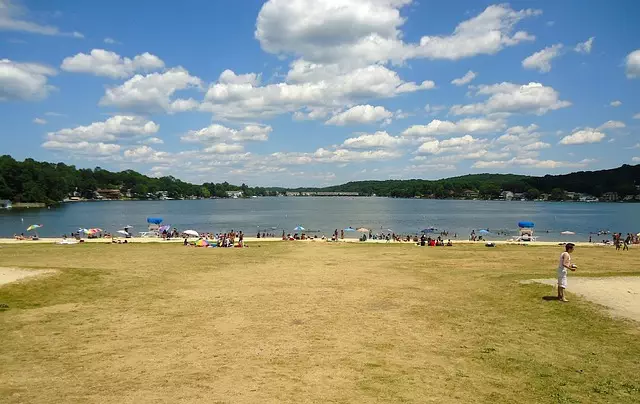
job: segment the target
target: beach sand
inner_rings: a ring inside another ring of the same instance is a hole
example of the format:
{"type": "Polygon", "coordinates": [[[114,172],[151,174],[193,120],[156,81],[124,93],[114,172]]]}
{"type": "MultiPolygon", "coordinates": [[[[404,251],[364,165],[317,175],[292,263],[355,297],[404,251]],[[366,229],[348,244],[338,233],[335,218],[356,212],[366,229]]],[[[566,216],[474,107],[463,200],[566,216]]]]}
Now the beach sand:
{"type": "MultiPolygon", "coordinates": [[[[640,277],[632,276],[608,277],[584,277],[570,276],[568,284],[567,291],[581,296],[592,302],[602,305],[608,308],[610,313],[615,316],[628,318],[640,322],[640,277]]],[[[558,283],[556,279],[535,279],[531,281],[547,285],[554,286],[558,283]]]]}
{"type": "MultiPolygon", "coordinates": [[[[546,241],[524,242],[519,243],[508,240],[496,240],[474,241],[458,239],[450,239],[456,245],[460,244],[469,245],[483,245],[489,241],[497,245],[547,246],[555,246],[560,245],[563,241],[546,241]]],[[[62,238],[41,238],[38,240],[18,240],[11,238],[0,238],[0,244],[54,244],[62,241],[62,238]]],[[[182,243],[184,238],[176,238],[169,240],[164,240],[160,238],[149,238],[135,237],[126,240],[131,243],[156,243],[160,244],[175,243],[182,243]]],[[[282,242],[281,238],[277,237],[269,238],[244,237],[245,243],[282,242]]],[[[607,245],[600,243],[576,242],[572,241],[576,246],[585,247],[607,247],[607,245]]],[[[104,238],[99,238],[95,239],[84,239],[84,243],[110,243],[112,239],[104,238]]],[[[362,243],[356,238],[346,238],[338,241],[341,243],[362,243]]],[[[387,244],[387,240],[367,240],[365,244],[387,244]]],[[[298,240],[295,242],[325,242],[319,238],[318,239],[298,240]]],[[[416,245],[413,242],[391,242],[391,244],[397,244],[416,245]]],[[[125,240],[124,238],[113,238],[116,240],[125,240]]],[[[196,241],[196,238],[190,238],[189,241],[196,241]]],[[[444,238],[445,241],[449,238],[444,238]]]]}

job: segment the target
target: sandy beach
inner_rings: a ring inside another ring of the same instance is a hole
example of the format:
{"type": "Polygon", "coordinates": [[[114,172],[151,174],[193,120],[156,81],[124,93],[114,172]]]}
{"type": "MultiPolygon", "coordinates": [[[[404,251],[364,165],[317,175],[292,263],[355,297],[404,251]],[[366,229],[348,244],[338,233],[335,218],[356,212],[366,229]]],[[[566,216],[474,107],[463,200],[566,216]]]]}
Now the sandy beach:
{"type": "MultiPolygon", "coordinates": [[[[549,246],[556,246],[564,242],[558,241],[517,242],[504,240],[494,240],[476,241],[451,239],[454,245],[483,245],[488,242],[498,245],[549,246]]],[[[55,244],[63,240],[62,238],[41,238],[37,240],[18,240],[11,238],[0,238],[0,244],[55,244]]],[[[290,241],[285,241],[280,238],[268,238],[244,237],[245,243],[282,242],[305,243],[323,243],[328,241],[319,239],[313,239],[290,241]]],[[[161,244],[182,243],[184,239],[178,238],[167,240],[159,238],[135,238],[125,239],[130,243],[161,244]]],[[[346,238],[337,241],[341,243],[376,244],[415,245],[413,242],[388,242],[385,240],[369,240],[362,242],[355,238],[346,238]]],[[[608,247],[610,246],[600,243],[572,242],[581,247],[608,247]]],[[[83,239],[83,243],[111,243],[111,239],[105,238],[98,238],[94,239],[83,239]]],[[[113,238],[116,240],[126,240],[123,238],[113,238]]],[[[193,241],[197,240],[195,237],[188,240],[193,241]]]]}

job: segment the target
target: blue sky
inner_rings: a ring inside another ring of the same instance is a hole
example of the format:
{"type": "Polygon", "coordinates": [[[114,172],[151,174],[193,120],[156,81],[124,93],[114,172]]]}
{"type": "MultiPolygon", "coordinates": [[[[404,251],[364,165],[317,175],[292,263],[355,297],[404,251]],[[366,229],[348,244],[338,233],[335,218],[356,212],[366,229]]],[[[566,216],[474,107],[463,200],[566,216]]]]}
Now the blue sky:
{"type": "Polygon", "coordinates": [[[640,164],[640,27],[635,23],[640,12],[639,2],[519,1],[508,4],[477,1],[348,0],[186,1],[170,6],[153,1],[65,2],[0,0],[0,154],[118,170],[130,168],[152,176],[169,175],[197,183],[206,181],[288,186],[333,184],[366,179],[413,178],[433,179],[470,173],[493,172],[541,175],[640,164]]]}

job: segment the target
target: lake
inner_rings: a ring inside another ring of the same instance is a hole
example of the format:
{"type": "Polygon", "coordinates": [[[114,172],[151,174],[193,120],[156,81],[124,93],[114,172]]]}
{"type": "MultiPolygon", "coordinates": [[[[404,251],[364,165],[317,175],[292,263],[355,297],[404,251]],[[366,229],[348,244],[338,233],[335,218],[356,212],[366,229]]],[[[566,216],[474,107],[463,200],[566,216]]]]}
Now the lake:
{"type": "MultiPolygon", "coordinates": [[[[516,234],[518,221],[533,221],[536,226],[536,234],[540,240],[588,241],[589,233],[604,230],[623,233],[640,231],[640,205],[631,203],[582,203],[401,199],[374,197],[263,197],[265,198],[168,201],[113,201],[68,203],[56,208],[0,211],[0,237],[10,237],[15,233],[25,233],[28,226],[35,223],[45,225],[39,231],[40,236],[57,237],[82,228],[98,227],[112,233],[126,225],[134,226],[135,233],[146,230],[146,217],[163,217],[164,222],[181,230],[192,229],[197,231],[216,232],[241,230],[251,237],[260,229],[281,234],[283,229],[289,234],[297,225],[329,235],[336,229],[364,227],[377,231],[390,229],[399,234],[414,233],[431,226],[457,234],[459,238],[467,238],[472,229],[487,228],[492,231],[503,229],[516,234]],[[576,236],[561,236],[560,232],[567,230],[576,232],[576,236]]],[[[491,236],[495,239],[505,239],[507,236],[491,236]]],[[[359,233],[351,233],[348,237],[357,237],[359,233]]]]}

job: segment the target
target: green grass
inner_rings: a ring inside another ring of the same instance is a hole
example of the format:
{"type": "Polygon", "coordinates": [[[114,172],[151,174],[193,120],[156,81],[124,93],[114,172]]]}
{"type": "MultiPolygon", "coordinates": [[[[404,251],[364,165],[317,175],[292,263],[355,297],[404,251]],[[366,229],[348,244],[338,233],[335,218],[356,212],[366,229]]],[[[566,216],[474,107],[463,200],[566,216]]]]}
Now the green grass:
{"type": "MultiPolygon", "coordinates": [[[[267,243],[244,249],[197,249],[171,245],[2,246],[0,266],[59,270],[56,275],[0,286],[0,301],[10,308],[0,313],[0,403],[88,402],[117,403],[161,401],[172,402],[437,402],[634,403],[640,401],[640,326],[632,321],[610,317],[599,307],[573,295],[569,305],[541,299],[554,292],[549,286],[519,284],[520,280],[553,277],[560,249],[553,247],[502,246],[492,249],[476,246],[445,248],[419,248],[407,245],[335,245],[323,243],[267,243]]],[[[624,254],[602,248],[581,248],[572,255],[580,270],[572,276],[640,275],[640,255],[636,249],[624,254]]]]}

